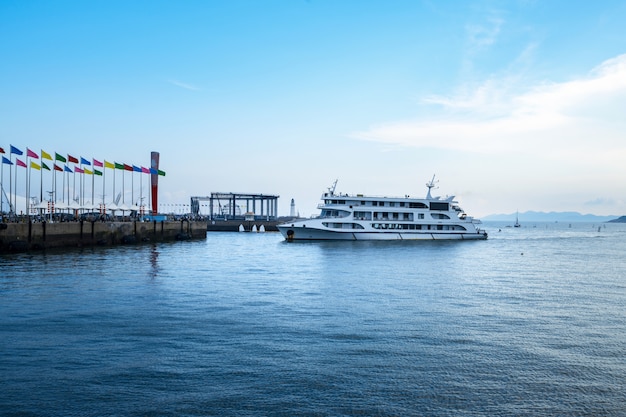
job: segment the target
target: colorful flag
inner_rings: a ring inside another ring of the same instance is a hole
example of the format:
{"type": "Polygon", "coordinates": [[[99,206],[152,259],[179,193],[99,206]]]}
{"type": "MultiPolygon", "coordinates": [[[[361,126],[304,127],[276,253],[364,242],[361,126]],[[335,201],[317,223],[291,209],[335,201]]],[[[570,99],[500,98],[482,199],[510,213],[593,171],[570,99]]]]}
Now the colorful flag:
{"type": "Polygon", "coordinates": [[[71,163],[79,163],[79,160],[76,158],[68,154],[68,161],[71,163]]]}
{"type": "Polygon", "coordinates": [[[19,159],[16,158],[17,167],[18,166],[25,167],[26,169],[27,165],[24,162],[19,159]]]}
{"type": "Polygon", "coordinates": [[[91,165],[91,162],[82,157],[80,159],[80,163],[84,165],[91,165]]]}
{"type": "Polygon", "coordinates": [[[2,163],[5,164],[13,165],[13,164],[10,160],[3,156],[2,159],[2,163]]]}
{"type": "Polygon", "coordinates": [[[41,168],[41,166],[34,162],[35,161],[30,161],[30,168],[35,168],[33,169],[40,170],[41,168]]]}
{"type": "Polygon", "coordinates": [[[90,170],[85,168],[83,171],[84,174],[89,175],[93,175],[93,172],[90,170]]]}
{"type": "Polygon", "coordinates": [[[73,173],[73,172],[66,164],[64,167],[64,171],[67,172],[73,173]]]}
{"type": "Polygon", "coordinates": [[[150,168],[149,170],[151,174],[156,175],[158,175],[158,170],[154,168],[150,168]]]}
{"type": "Polygon", "coordinates": [[[99,167],[103,167],[103,163],[95,159],[93,159],[93,165],[99,167]]]}
{"type": "Polygon", "coordinates": [[[148,168],[142,167],[141,168],[141,172],[143,173],[150,174],[150,170],[148,168]]]}
{"type": "Polygon", "coordinates": [[[127,171],[133,171],[133,167],[129,165],[125,164],[123,164],[123,169],[127,171]]]}
{"type": "Polygon", "coordinates": [[[36,154],[36,153],[32,151],[28,148],[27,149],[27,156],[30,157],[37,159],[40,157],[36,154]]]}
{"type": "Polygon", "coordinates": [[[74,168],[74,172],[77,173],[84,173],[84,171],[80,168],[75,166],[74,168]]]}
{"type": "Polygon", "coordinates": [[[159,170],[158,171],[158,175],[163,176],[167,175],[166,174],[165,171],[159,170]]]}
{"type": "Polygon", "coordinates": [[[115,169],[115,165],[114,164],[109,162],[105,160],[104,163],[104,167],[106,168],[115,169]]]}
{"type": "Polygon", "coordinates": [[[134,172],[138,172],[140,173],[142,172],[141,168],[138,167],[134,165],[132,165],[132,169],[134,172]]]}
{"type": "Polygon", "coordinates": [[[46,152],[42,150],[41,151],[41,158],[44,159],[53,160],[51,156],[51,155],[46,152]]]}
{"type": "Polygon", "coordinates": [[[57,153],[55,153],[55,159],[56,161],[65,162],[63,163],[67,162],[66,158],[61,155],[60,155],[57,153]]]}
{"type": "Polygon", "coordinates": [[[42,168],[47,170],[50,171],[50,169],[42,160],[41,166],[42,168]]]}
{"type": "Polygon", "coordinates": [[[115,169],[125,170],[124,169],[124,164],[120,164],[116,162],[115,163],[115,169]]]}
{"type": "Polygon", "coordinates": [[[4,149],[0,147],[0,153],[3,154],[5,153],[4,149]]]}
{"type": "Polygon", "coordinates": [[[103,175],[102,171],[101,171],[94,169],[94,175],[102,176],[103,175]]]}
{"type": "Polygon", "coordinates": [[[22,151],[12,145],[10,145],[10,154],[14,154],[21,155],[24,153],[22,151]]]}
{"type": "Polygon", "coordinates": [[[64,170],[57,165],[55,163],[53,167],[55,171],[61,171],[61,172],[64,170]]]}

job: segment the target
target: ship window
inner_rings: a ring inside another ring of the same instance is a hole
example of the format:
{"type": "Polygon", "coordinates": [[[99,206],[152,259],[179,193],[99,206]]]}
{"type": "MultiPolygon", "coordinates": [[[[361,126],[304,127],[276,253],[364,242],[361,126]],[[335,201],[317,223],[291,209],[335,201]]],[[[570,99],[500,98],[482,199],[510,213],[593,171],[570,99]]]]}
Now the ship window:
{"type": "Polygon", "coordinates": [[[430,210],[444,211],[448,211],[449,209],[449,203],[445,202],[430,202],[430,210]]]}
{"type": "Polygon", "coordinates": [[[425,209],[429,207],[423,203],[419,202],[410,202],[409,204],[409,208],[421,208],[425,209]]]}
{"type": "Polygon", "coordinates": [[[391,207],[395,207],[395,203],[393,202],[389,202],[389,206],[391,207]]]}
{"type": "Polygon", "coordinates": [[[424,213],[418,213],[418,219],[424,219],[424,213]]]}

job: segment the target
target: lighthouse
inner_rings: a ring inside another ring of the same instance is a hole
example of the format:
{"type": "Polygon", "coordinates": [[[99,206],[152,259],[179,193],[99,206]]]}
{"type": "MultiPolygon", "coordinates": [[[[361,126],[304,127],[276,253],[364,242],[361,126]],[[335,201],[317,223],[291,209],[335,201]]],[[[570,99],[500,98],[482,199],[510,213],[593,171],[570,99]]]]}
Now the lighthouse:
{"type": "Polygon", "coordinates": [[[296,217],[295,212],[295,201],[292,197],[290,207],[290,216],[292,217],[296,217]]]}

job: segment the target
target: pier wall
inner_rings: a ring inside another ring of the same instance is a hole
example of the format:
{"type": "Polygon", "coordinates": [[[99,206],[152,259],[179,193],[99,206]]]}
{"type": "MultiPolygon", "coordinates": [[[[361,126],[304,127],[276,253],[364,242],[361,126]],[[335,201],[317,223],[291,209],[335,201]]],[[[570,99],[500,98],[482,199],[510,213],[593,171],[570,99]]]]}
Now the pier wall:
{"type": "Polygon", "coordinates": [[[98,245],[102,246],[146,242],[152,242],[195,239],[205,239],[207,232],[207,223],[203,221],[195,221],[183,220],[179,221],[127,222],[84,222],[50,223],[45,222],[35,223],[0,223],[0,253],[33,250],[51,248],[92,246],[98,245]]]}
{"type": "Polygon", "coordinates": [[[253,230],[254,226],[258,231],[262,225],[266,232],[271,232],[278,231],[277,227],[278,221],[273,221],[257,220],[253,221],[243,220],[209,220],[207,226],[209,232],[237,232],[240,230],[240,226],[243,226],[244,230],[248,232],[253,230]]]}

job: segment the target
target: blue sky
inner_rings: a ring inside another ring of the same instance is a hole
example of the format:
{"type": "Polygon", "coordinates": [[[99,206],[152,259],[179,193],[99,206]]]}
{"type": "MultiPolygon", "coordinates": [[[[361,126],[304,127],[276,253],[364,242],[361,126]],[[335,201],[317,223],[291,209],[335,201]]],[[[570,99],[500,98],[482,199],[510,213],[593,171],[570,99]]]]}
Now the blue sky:
{"type": "Polygon", "coordinates": [[[286,1],[1,1],[0,7],[0,147],[14,146],[147,166],[151,150],[159,151],[166,177],[161,178],[161,204],[188,204],[190,196],[203,196],[215,191],[280,194],[279,214],[287,215],[292,197],[301,216],[315,214],[320,194],[338,178],[338,191],[382,195],[426,195],[425,183],[436,173],[442,195],[456,195],[463,208],[474,216],[530,210],[569,211],[607,215],[626,215],[626,1],[340,1],[334,0],[286,1]]]}

